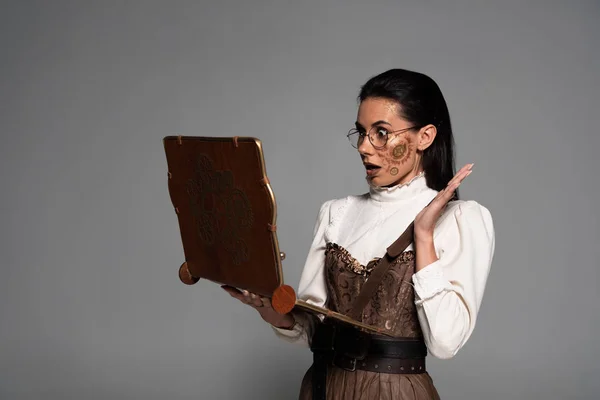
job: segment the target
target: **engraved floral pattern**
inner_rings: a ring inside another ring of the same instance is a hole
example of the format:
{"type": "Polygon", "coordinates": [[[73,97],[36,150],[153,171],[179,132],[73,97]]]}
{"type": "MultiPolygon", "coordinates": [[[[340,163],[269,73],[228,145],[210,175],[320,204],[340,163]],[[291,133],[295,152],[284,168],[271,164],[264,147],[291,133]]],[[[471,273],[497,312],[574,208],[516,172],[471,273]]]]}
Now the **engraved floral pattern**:
{"type": "Polygon", "coordinates": [[[249,259],[248,248],[240,234],[247,230],[253,225],[254,217],[250,202],[244,192],[234,186],[233,175],[231,171],[214,171],[213,163],[207,155],[200,155],[195,161],[196,169],[194,179],[189,179],[186,185],[186,189],[189,196],[191,209],[199,240],[205,245],[212,246],[217,242],[221,243],[231,258],[233,265],[239,265],[249,259]]]}

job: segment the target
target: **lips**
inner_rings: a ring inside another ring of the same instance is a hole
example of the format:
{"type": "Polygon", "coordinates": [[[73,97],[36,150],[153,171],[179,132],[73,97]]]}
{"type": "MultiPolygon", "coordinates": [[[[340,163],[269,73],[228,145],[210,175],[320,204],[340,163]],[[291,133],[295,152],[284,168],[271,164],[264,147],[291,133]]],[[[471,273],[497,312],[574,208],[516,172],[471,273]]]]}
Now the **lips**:
{"type": "Polygon", "coordinates": [[[363,163],[366,169],[368,175],[370,176],[376,173],[381,167],[378,165],[366,162],[363,163]]]}
{"type": "Polygon", "coordinates": [[[364,164],[364,165],[367,169],[371,169],[380,168],[380,166],[378,165],[367,162],[362,163],[364,164]]]}

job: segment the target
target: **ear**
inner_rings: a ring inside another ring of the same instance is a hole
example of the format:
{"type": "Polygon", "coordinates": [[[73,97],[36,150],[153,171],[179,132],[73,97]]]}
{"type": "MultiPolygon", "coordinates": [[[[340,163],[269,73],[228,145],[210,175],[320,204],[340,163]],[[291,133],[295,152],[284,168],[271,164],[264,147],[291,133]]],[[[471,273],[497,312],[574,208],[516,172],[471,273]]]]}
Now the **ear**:
{"type": "Polygon", "coordinates": [[[417,148],[419,151],[423,151],[429,147],[433,142],[437,134],[437,129],[433,124],[429,124],[420,129],[418,136],[417,148]]]}

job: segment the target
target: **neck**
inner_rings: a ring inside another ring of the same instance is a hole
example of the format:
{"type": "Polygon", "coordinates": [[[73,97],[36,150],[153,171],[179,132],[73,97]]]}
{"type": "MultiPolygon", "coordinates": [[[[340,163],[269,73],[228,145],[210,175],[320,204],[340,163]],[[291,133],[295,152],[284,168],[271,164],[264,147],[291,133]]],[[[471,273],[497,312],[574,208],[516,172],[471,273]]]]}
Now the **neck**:
{"type": "Polygon", "coordinates": [[[427,186],[424,173],[416,174],[409,180],[403,183],[390,187],[378,187],[370,186],[370,196],[372,200],[385,202],[392,201],[401,201],[408,200],[426,191],[430,190],[427,186]]]}

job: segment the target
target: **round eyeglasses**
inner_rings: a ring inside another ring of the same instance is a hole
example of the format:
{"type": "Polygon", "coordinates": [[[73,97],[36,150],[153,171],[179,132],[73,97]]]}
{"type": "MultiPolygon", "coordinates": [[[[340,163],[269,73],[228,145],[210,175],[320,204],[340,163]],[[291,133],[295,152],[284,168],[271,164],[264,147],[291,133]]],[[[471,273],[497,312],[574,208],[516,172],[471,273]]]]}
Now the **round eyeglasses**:
{"type": "Polygon", "coordinates": [[[389,131],[384,127],[378,126],[374,126],[369,130],[368,135],[365,131],[360,131],[356,128],[351,129],[347,134],[347,138],[348,138],[352,146],[357,149],[363,143],[365,136],[369,136],[369,140],[373,147],[377,149],[381,149],[385,147],[387,143],[389,135],[398,134],[418,128],[415,126],[394,131],[389,131]]]}

